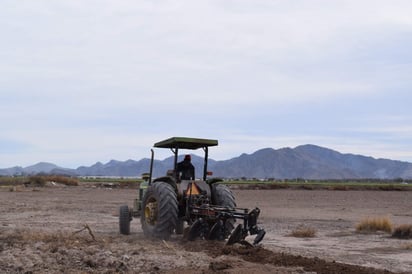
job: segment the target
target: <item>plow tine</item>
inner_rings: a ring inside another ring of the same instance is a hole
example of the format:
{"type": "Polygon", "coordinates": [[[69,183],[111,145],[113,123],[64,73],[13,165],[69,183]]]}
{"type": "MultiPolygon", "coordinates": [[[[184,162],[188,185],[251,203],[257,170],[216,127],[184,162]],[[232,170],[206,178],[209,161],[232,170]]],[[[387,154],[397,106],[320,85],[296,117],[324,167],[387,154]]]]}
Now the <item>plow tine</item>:
{"type": "Polygon", "coordinates": [[[253,245],[246,241],[245,239],[248,234],[248,231],[244,229],[243,228],[242,224],[238,224],[238,226],[234,229],[229,238],[226,244],[227,245],[232,245],[236,243],[239,243],[246,246],[251,246],[249,247],[255,246],[262,241],[266,233],[265,230],[260,228],[254,227],[254,229],[250,229],[250,234],[256,234],[256,236],[253,242],[253,245]]]}
{"type": "Polygon", "coordinates": [[[266,233],[265,230],[261,229],[257,234],[257,235],[254,240],[253,245],[257,245],[258,243],[262,241],[266,233]]]}
{"type": "Polygon", "coordinates": [[[208,234],[207,240],[222,240],[225,238],[224,235],[223,225],[221,221],[218,221],[213,225],[208,234]]]}
{"type": "Polygon", "coordinates": [[[193,241],[200,236],[202,231],[201,232],[202,226],[202,220],[200,219],[198,219],[191,225],[187,234],[187,240],[189,241],[193,241]]]}
{"type": "Polygon", "coordinates": [[[244,240],[242,224],[238,224],[238,226],[234,229],[229,238],[226,244],[227,245],[232,245],[236,243],[240,243],[243,239],[244,240]]]}

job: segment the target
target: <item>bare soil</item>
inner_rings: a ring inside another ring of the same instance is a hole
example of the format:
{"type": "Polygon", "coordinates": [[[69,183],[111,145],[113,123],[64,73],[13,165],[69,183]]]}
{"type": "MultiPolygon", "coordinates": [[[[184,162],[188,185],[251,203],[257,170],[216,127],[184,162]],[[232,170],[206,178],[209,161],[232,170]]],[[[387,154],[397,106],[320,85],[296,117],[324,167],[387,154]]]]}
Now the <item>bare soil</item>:
{"type": "Polygon", "coordinates": [[[278,189],[274,190],[247,190],[233,189],[239,206],[248,208],[259,207],[261,211],[260,224],[268,232],[261,245],[253,248],[240,245],[226,246],[221,242],[209,242],[202,240],[187,242],[177,235],[168,241],[148,239],[143,235],[138,218],[132,221],[131,236],[119,235],[118,218],[119,205],[131,204],[137,192],[133,189],[106,188],[87,185],[67,187],[56,184],[37,188],[20,186],[14,188],[0,187],[0,273],[201,273],[400,273],[412,273],[412,240],[394,239],[387,233],[360,234],[355,231],[356,224],[366,217],[387,217],[396,225],[412,224],[412,191],[347,191],[278,189]],[[295,230],[302,227],[315,230],[315,237],[303,238],[289,236],[295,230]]]}

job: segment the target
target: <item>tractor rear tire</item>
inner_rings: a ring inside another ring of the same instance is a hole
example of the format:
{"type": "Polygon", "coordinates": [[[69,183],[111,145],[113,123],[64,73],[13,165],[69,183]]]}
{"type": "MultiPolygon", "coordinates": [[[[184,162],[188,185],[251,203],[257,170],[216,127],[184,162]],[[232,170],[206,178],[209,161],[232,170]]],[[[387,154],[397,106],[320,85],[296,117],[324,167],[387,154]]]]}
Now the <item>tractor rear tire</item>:
{"type": "Polygon", "coordinates": [[[141,223],[143,231],[146,236],[158,238],[166,240],[170,238],[171,235],[176,228],[178,221],[178,209],[177,196],[173,186],[165,182],[157,182],[148,187],[143,198],[142,205],[141,223]]]}
{"type": "MultiPolygon", "coordinates": [[[[235,198],[232,192],[228,186],[221,184],[213,184],[212,187],[212,203],[219,206],[222,206],[230,208],[235,208],[236,206],[235,198]]],[[[229,236],[233,229],[234,229],[234,225],[236,221],[235,219],[228,219],[226,222],[225,229],[227,233],[225,237],[229,236]]]]}
{"type": "Polygon", "coordinates": [[[236,206],[235,198],[232,192],[228,186],[221,184],[215,184],[213,185],[212,186],[212,200],[213,204],[221,206],[223,206],[231,208],[235,208],[236,206]]]}
{"type": "Polygon", "coordinates": [[[131,217],[129,209],[127,205],[123,205],[120,207],[119,214],[119,229],[121,234],[125,235],[129,235],[130,233],[130,225],[131,217]]]}

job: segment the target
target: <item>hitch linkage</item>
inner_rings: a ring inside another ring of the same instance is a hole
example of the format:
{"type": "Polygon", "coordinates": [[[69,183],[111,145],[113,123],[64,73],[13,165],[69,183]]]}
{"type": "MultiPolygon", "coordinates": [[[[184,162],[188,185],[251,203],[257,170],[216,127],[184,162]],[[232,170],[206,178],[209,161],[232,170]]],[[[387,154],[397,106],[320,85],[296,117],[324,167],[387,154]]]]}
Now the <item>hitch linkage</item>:
{"type": "Polygon", "coordinates": [[[251,245],[244,240],[249,235],[256,235],[252,245],[256,245],[261,242],[265,235],[265,230],[257,226],[257,220],[261,210],[257,207],[249,212],[249,210],[244,208],[233,208],[204,204],[199,206],[191,205],[189,209],[191,223],[188,234],[188,240],[193,240],[198,237],[210,240],[224,240],[229,236],[227,243],[227,245],[232,245],[236,243],[241,243],[251,245]],[[238,224],[233,231],[229,231],[233,228],[234,220],[236,219],[243,220],[243,224],[238,224]]]}

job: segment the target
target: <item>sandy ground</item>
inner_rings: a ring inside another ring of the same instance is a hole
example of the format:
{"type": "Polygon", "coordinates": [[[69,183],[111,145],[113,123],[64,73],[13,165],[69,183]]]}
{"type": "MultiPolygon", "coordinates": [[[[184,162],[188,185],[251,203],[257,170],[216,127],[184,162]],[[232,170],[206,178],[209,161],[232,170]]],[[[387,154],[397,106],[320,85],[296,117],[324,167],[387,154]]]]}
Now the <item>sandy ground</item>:
{"type": "Polygon", "coordinates": [[[138,218],[133,220],[131,235],[123,236],[118,233],[118,207],[123,204],[131,204],[136,193],[135,189],[114,189],[88,186],[68,187],[58,185],[40,188],[19,187],[10,192],[9,187],[0,187],[0,273],[187,273],[403,273],[412,273],[412,240],[395,239],[384,233],[360,234],[355,232],[355,225],[367,217],[388,217],[395,225],[412,224],[412,191],[340,191],[318,190],[234,190],[238,206],[251,208],[258,206],[261,210],[260,224],[268,232],[260,247],[250,248],[236,245],[229,248],[220,242],[208,242],[200,240],[193,242],[185,242],[177,235],[167,242],[144,238],[138,218]],[[314,229],[317,235],[312,238],[299,238],[288,236],[293,230],[303,226],[314,229]]]}
{"type": "Polygon", "coordinates": [[[370,234],[369,235],[356,233],[355,228],[357,224],[366,218],[382,217],[391,219],[395,226],[402,224],[412,224],[412,192],[386,191],[339,191],[317,190],[256,190],[252,191],[235,191],[238,199],[247,207],[257,206],[262,208],[261,221],[268,233],[265,239],[265,247],[269,249],[307,256],[317,256],[324,259],[391,270],[397,272],[407,272],[412,273],[412,241],[395,239],[384,233],[370,234]],[[290,232],[300,226],[313,227],[317,232],[315,238],[303,238],[287,237],[290,232]]]}

